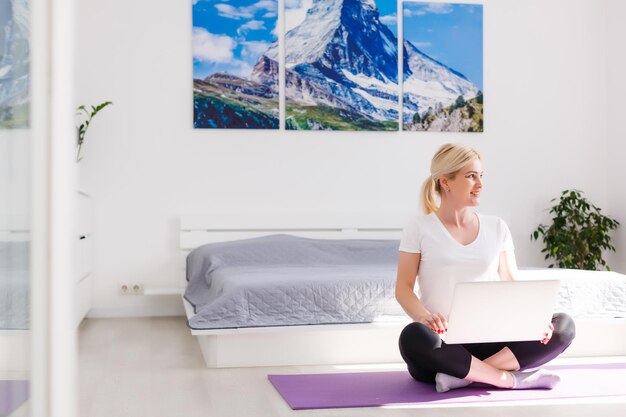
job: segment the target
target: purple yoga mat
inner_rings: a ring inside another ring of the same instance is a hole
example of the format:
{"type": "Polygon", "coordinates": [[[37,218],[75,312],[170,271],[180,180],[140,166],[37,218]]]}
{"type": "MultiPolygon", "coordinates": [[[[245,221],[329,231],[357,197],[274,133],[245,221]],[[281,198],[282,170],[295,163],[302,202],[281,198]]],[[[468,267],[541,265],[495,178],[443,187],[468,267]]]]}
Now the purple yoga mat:
{"type": "Polygon", "coordinates": [[[584,397],[613,396],[626,396],[626,362],[606,364],[562,365],[545,367],[558,373],[562,381],[552,390],[541,389],[533,390],[505,390],[477,384],[444,393],[437,393],[434,386],[416,381],[405,371],[316,374],[268,375],[270,381],[293,410],[309,409],[364,407],[373,407],[385,405],[470,403],[474,402],[497,401],[539,400],[584,397]]]}
{"type": "Polygon", "coordinates": [[[4,417],[9,415],[25,402],[29,397],[29,381],[21,380],[0,380],[0,417],[4,417]]]}

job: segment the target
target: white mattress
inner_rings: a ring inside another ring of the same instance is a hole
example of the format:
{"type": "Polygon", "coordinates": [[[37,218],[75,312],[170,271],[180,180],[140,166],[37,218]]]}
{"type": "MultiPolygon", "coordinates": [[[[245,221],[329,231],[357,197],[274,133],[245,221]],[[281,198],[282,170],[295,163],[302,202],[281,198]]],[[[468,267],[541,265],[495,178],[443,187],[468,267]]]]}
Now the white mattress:
{"type": "Polygon", "coordinates": [[[529,269],[520,271],[520,279],[558,279],[562,282],[555,311],[567,313],[575,318],[612,318],[617,317],[622,318],[626,317],[626,276],[615,272],[607,271],[593,271],[562,269],[529,269]]]}

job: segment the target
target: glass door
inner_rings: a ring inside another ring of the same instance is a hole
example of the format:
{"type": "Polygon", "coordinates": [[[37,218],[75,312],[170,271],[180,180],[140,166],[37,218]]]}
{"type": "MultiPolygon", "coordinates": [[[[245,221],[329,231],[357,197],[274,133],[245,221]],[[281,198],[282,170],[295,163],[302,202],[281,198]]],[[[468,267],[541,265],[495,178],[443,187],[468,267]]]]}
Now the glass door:
{"type": "Polygon", "coordinates": [[[0,0],[0,416],[30,416],[31,370],[30,350],[31,326],[30,301],[31,287],[30,283],[32,191],[32,135],[30,115],[31,57],[30,43],[31,5],[25,0],[0,0]]]}
{"type": "Polygon", "coordinates": [[[71,74],[73,42],[71,32],[73,1],[63,0],[0,0],[0,416],[22,417],[75,416],[74,398],[75,338],[72,319],[71,248],[74,177],[73,151],[74,139],[71,74]]]}

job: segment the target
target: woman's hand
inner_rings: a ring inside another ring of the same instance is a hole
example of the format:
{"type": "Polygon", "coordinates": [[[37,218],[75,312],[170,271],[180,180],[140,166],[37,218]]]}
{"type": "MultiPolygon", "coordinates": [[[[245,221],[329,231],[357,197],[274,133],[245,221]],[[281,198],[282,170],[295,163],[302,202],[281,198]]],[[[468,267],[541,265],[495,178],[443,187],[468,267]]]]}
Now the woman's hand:
{"type": "Polygon", "coordinates": [[[447,321],[444,315],[437,313],[432,313],[422,317],[422,318],[418,321],[427,326],[437,333],[442,334],[447,331],[447,321]]]}
{"type": "Polygon", "coordinates": [[[542,344],[547,344],[550,340],[552,336],[554,328],[553,324],[551,322],[548,326],[548,330],[544,333],[544,337],[541,341],[542,344]]]}

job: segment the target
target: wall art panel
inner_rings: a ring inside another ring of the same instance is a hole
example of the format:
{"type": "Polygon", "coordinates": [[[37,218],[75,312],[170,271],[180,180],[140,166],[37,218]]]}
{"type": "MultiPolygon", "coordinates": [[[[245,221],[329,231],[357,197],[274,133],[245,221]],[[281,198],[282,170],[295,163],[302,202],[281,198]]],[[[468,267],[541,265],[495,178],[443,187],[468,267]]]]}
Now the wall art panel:
{"type": "Polygon", "coordinates": [[[193,24],[193,82],[194,128],[279,129],[279,118],[278,62],[268,57],[267,50],[277,42],[277,0],[193,0],[192,10],[193,24]]]}
{"type": "Polygon", "coordinates": [[[431,3],[404,1],[403,9],[403,130],[419,131],[483,132],[483,6],[475,4],[431,3]]]}
{"type": "MultiPolygon", "coordinates": [[[[388,0],[285,0],[285,76],[286,128],[296,130],[398,130],[399,112],[397,25],[397,2],[388,0]]],[[[277,60],[277,49],[270,49],[268,56],[277,60]]]]}
{"type": "Polygon", "coordinates": [[[29,124],[29,116],[30,54],[29,38],[30,34],[30,5],[28,0],[0,0],[0,129],[28,128],[29,124]]]}

